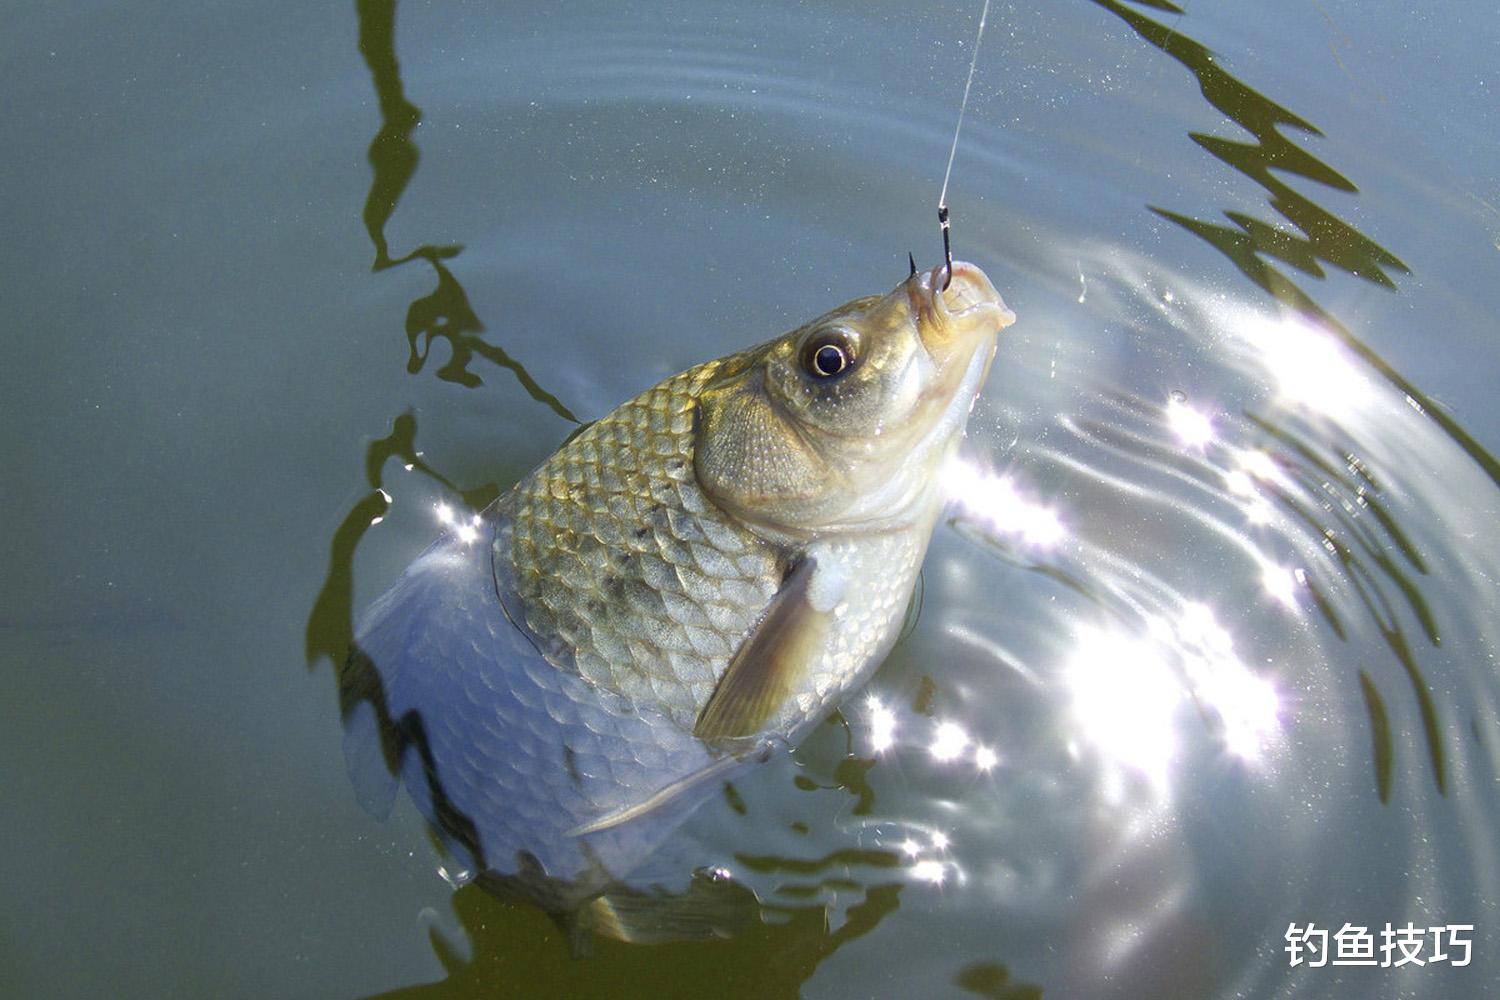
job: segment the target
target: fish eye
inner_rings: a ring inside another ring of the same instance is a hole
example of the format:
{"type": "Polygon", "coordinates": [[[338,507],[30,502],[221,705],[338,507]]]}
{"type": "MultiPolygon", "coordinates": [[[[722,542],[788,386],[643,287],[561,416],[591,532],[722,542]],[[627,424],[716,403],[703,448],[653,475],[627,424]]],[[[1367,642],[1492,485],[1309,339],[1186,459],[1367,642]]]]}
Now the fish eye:
{"type": "Polygon", "coordinates": [[[807,373],[815,378],[826,379],[840,375],[851,367],[855,360],[854,347],[849,337],[838,331],[825,331],[809,339],[802,351],[802,366],[807,373]]]}

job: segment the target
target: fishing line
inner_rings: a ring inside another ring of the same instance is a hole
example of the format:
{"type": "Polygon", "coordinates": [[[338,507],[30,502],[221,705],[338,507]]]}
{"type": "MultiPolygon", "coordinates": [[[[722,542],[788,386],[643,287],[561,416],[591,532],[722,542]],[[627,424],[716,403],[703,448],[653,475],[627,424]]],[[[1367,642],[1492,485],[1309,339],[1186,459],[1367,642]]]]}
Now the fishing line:
{"type": "Polygon", "coordinates": [[[952,258],[949,216],[946,200],[946,194],[976,66],[989,6],[989,0],[984,0],[969,68],[938,204],[938,217],[943,238],[946,274],[942,290],[946,291],[951,283],[952,273],[952,258]]]}

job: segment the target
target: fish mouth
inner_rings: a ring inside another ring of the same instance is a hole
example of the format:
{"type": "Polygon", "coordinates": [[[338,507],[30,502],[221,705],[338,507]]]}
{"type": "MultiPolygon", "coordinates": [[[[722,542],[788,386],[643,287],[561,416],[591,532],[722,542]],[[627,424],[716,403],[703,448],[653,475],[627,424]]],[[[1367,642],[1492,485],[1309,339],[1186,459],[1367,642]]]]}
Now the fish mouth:
{"type": "Polygon", "coordinates": [[[986,336],[991,336],[1015,322],[1015,315],[1005,304],[986,274],[978,266],[962,261],[953,261],[950,271],[946,263],[912,276],[909,292],[914,310],[919,317],[922,340],[932,357],[943,367],[951,359],[965,355],[986,336]]]}
{"type": "Polygon", "coordinates": [[[918,308],[932,319],[933,333],[945,334],[935,340],[965,339],[962,334],[997,333],[1017,321],[1016,314],[1008,308],[984,271],[967,261],[953,261],[953,271],[945,263],[919,275],[916,283],[919,299],[918,308]]]}

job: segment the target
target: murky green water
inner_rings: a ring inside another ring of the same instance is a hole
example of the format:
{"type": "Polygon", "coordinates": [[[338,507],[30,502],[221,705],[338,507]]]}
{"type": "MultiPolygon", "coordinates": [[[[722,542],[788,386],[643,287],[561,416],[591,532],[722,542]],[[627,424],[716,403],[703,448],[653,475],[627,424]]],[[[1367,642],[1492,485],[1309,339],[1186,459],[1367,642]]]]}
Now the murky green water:
{"type": "Polygon", "coordinates": [[[959,254],[984,266],[1022,319],[1005,336],[927,566],[921,618],[871,685],[790,759],[770,762],[702,811],[638,878],[665,884],[717,867],[761,900],[730,940],[638,946],[601,938],[584,959],[543,913],[440,878],[446,868],[409,803],[383,824],[359,811],[344,771],[336,677],[351,619],[433,535],[435,502],[479,504],[546,456],[572,429],[671,372],[775,334],[850,297],[884,290],[939,251],[933,211],[979,6],[423,5],[57,5],[9,11],[0,34],[6,149],[0,168],[4,547],[0,617],[3,825],[0,993],[7,996],[1488,997],[1500,989],[1500,636],[1495,313],[1500,309],[1500,136],[1493,109],[1500,25],[1482,5],[1405,10],[1343,2],[1219,5],[1087,0],[993,7],[949,195],[959,254]],[[1370,928],[1375,967],[1290,965],[1288,924],[1370,928]],[[1382,968],[1381,929],[1411,923],[1425,964],[1382,968]]]}

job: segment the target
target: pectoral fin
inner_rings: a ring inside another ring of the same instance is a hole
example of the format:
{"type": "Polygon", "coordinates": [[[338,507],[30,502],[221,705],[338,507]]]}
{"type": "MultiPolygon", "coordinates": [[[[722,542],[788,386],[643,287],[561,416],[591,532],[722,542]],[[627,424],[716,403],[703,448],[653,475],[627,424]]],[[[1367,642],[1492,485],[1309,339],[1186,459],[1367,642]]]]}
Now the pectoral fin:
{"type": "Polygon", "coordinates": [[[701,739],[713,741],[756,735],[789,696],[822,646],[831,622],[831,615],[814,607],[809,592],[817,561],[804,557],[795,565],[772,600],[760,624],[736,652],[695,724],[694,735],[701,739]]]}

